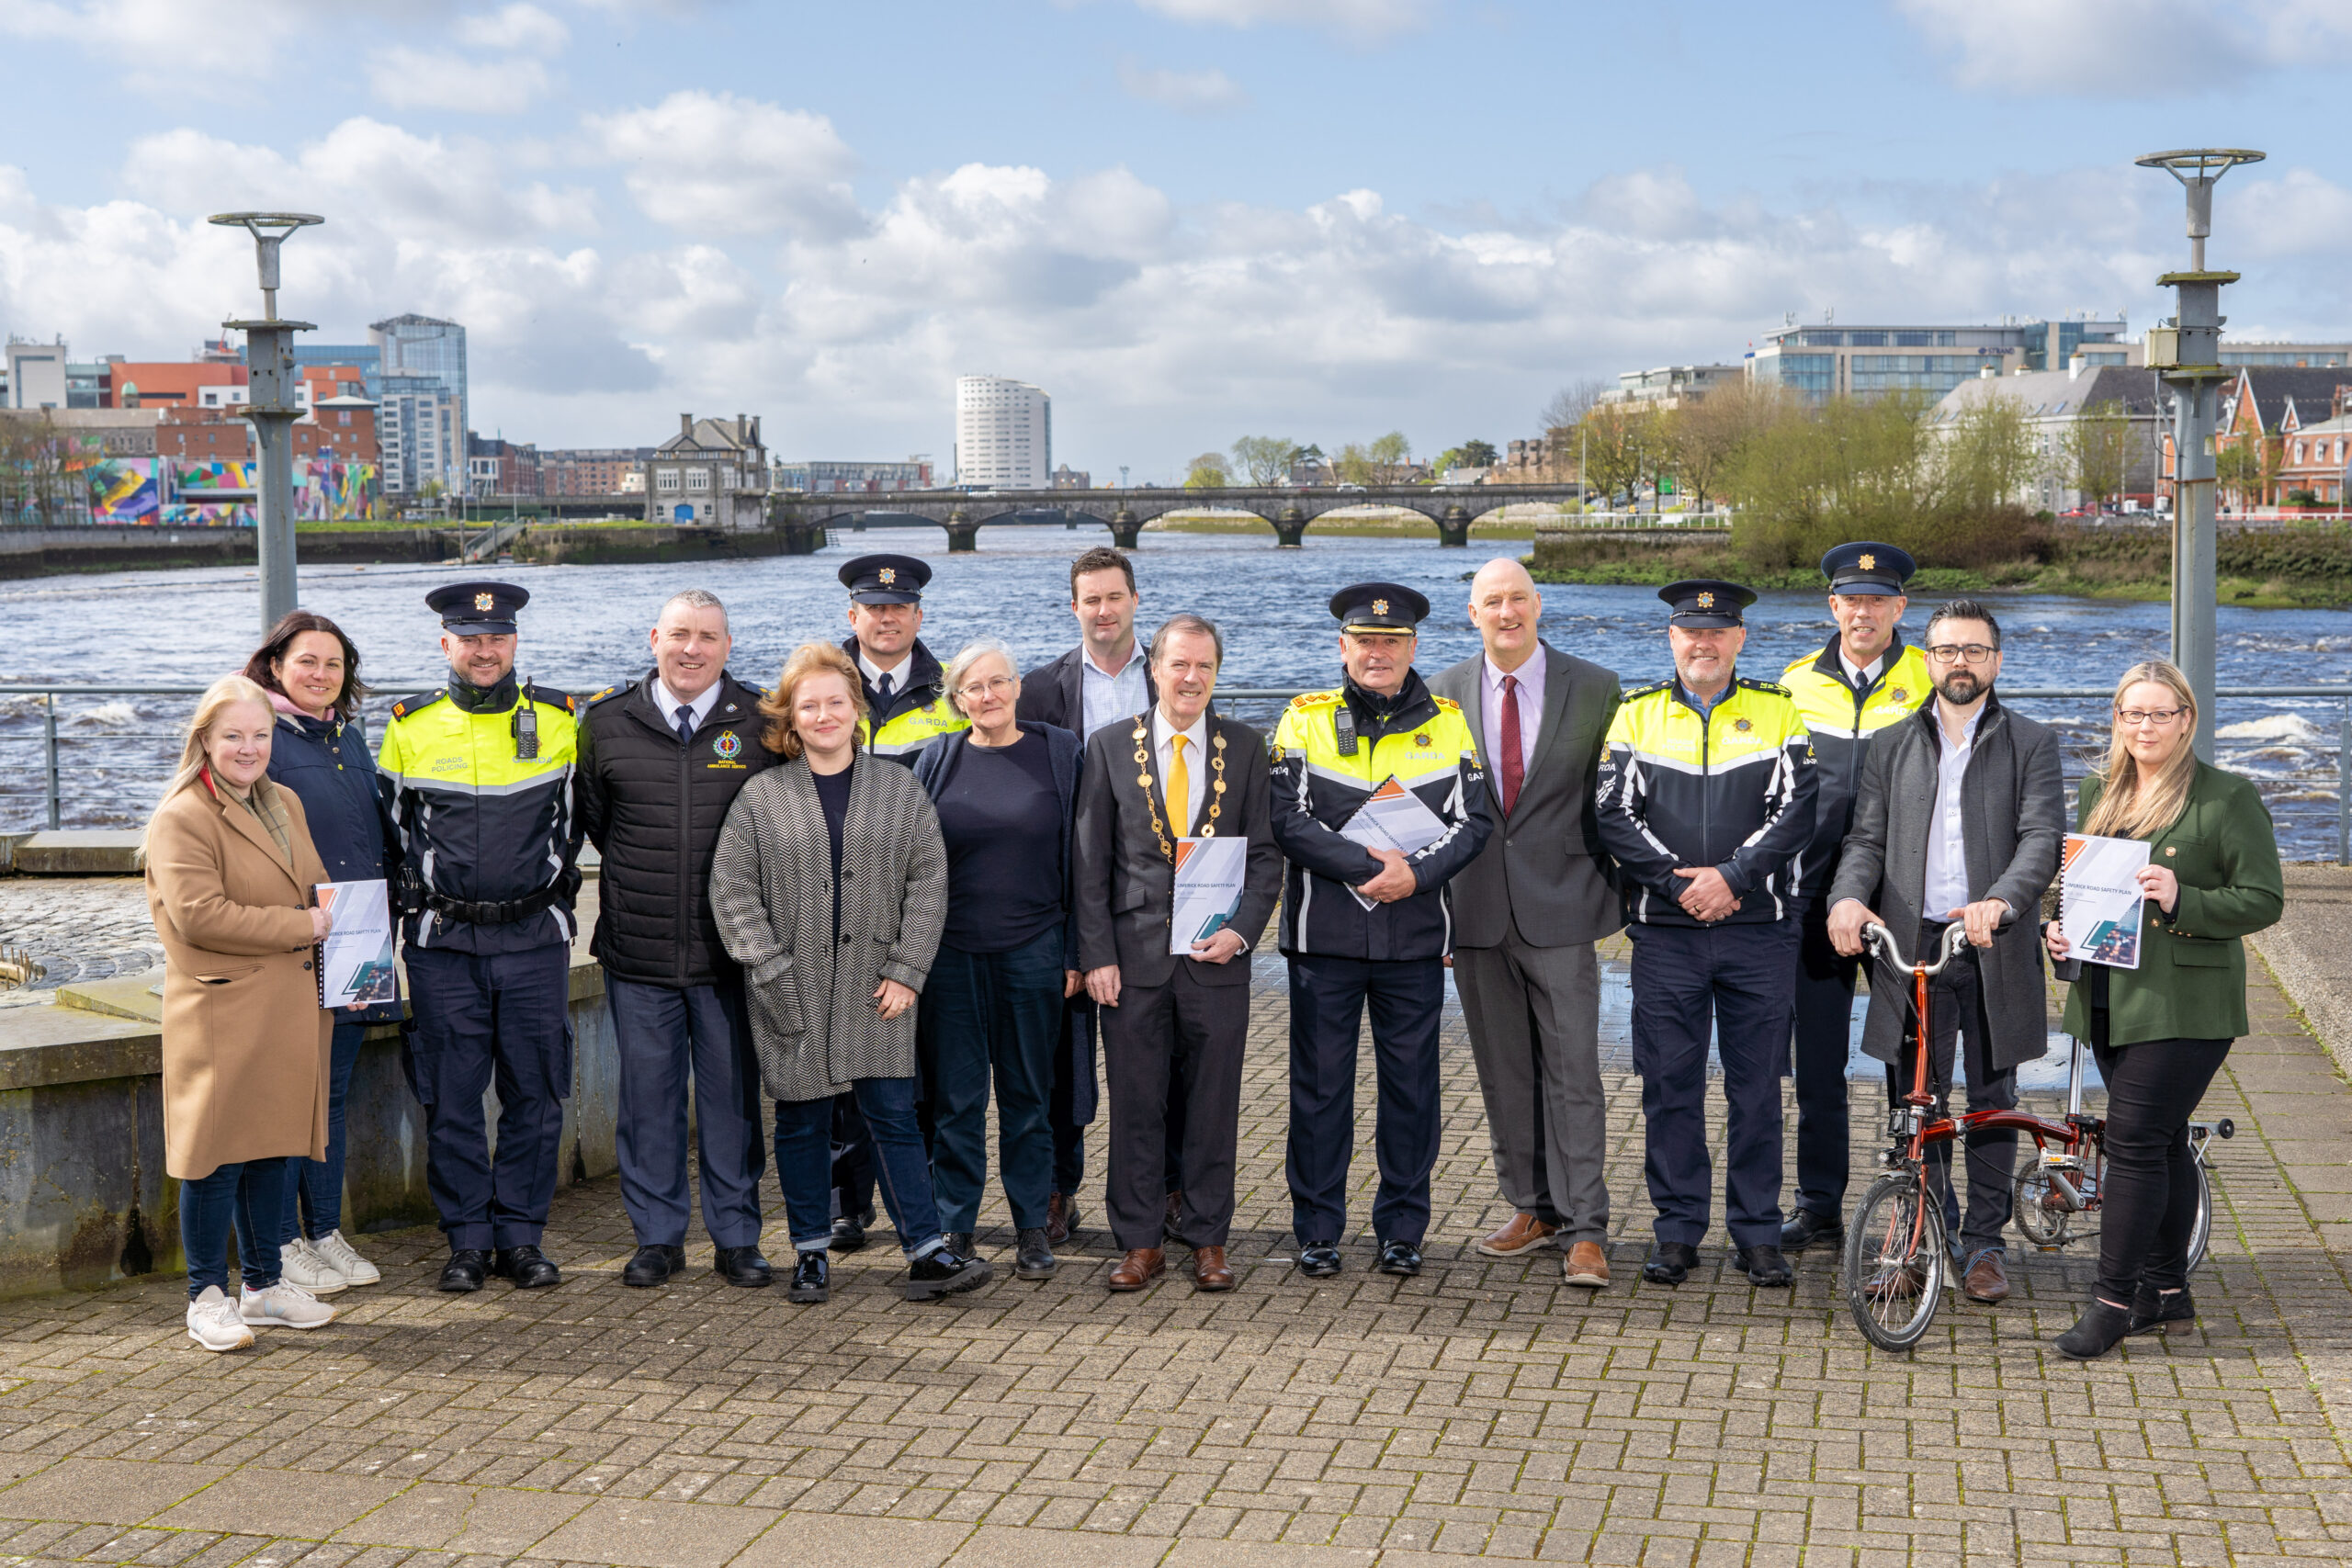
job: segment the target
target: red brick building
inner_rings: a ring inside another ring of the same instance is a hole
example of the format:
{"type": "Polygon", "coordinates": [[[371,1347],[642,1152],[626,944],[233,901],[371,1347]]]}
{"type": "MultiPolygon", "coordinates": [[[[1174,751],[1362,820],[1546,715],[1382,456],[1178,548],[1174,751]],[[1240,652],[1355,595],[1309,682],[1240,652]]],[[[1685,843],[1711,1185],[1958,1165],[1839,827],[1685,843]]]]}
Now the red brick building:
{"type": "Polygon", "coordinates": [[[242,418],[219,407],[166,407],[155,428],[155,448],[157,456],[176,461],[244,461],[255,456],[251,438],[251,426],[242,418]]]}

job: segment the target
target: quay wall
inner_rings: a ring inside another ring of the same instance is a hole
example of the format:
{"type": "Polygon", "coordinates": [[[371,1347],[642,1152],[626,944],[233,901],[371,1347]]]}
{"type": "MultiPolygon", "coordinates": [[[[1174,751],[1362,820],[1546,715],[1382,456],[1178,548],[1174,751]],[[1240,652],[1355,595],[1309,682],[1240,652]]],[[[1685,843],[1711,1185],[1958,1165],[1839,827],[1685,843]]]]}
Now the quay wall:
{"type": "MultiPolygon", "coordinates": [[[[0,580],[75,573],[255,564],[255,530],[238,527],[208,528],[99,525],[77,528],[0,528],[0,580]]],[[[458,535],[452,530],[411,526],[354,527],[346,525],[298,531],[298,558],[311,564],[356,564],[435,562],[458,554],[458,535]]]]}
{"type": "MultiPolygon", "coordinates": [[[[0,1299],[97,1287],[137,1274],[183,1271],[176,1182],[164,1173],[160,1071],[160,970],[131,976],[60,987],[55,1002],[0,1008],[0,1299]]],[[[388,1024],[369,1032],[346,1097],[345,1231],[355,1235],[435,1223],[424,1173],[425,1122],[404,1077],[400,1028],[388,1024]]],[[[574,1063],[559,1158],[559,1179],[577,1184],[616,1171],[617,1061],[600,966],[587,954],[584,936],[571,951],[569,1010],[574,1063]]],[[[581,896],[582,930],[594,931],[596,888],[592,882],[581,896]]],[[[484,1099],[494,1142],[497,1105],[494,1088],[484,1099]]]]}

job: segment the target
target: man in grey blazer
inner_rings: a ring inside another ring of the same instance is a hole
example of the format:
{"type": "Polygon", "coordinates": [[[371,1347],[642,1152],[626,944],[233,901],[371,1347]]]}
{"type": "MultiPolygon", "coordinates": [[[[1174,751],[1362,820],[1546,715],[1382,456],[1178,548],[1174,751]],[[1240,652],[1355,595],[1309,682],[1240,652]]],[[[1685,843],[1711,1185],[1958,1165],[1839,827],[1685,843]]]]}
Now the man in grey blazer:
{"type": "MultiPolygon", "coordinates": [[[[1956,1037],[1964,1042],[1968,1111],[2016,1106],[2016,1066],[2046,1052],[2045,984],[2037,916],[2041,895],[2058,870],[2066,826],[2061,757],[2052,731],[2001,706],[1993,690],[2000,669],[1999,629],[1991,611],[1971,601],[1952,601],[1934,612],[1922,637],[1936,700],[1874,738],[1857,784],[1853,819],[1829,893],[1828,936],[1840,953],[1860,953],[1865,926],[1882,922],[1907,954],[1931,953],[1953,923],[1964,923],[1970,943],[1930,986],[1931,1089],[1940,1101],[1951,1088],[1956,1037]]],[[[1949,1235],[1957,1238],[1967,1297],[1989,1304],[2007,1296],[2002,1234],[2009,1218],[2017,1134],[1992,1130],[1967,1138],[1968,1200],[1964,1226],[1950,1177],[1951,1144],[1936,1145],[1949,1235]]],[[[1889,1097],[1898,1104],[1911,1088],[1915,1061],[1910,987],[1882,965],[1874,968],[1862,1047],[1888,1066],[1889,1097]]]]}
{"type": "Polygon", "coordinates": [[[1555,650],[1537,637],[1542,596],[1520,561],[1498,558],[1479,570],[1471,585],[1469,613],[1485,649],[1432,680],[1432,691],[1457,703],[1475,732],[1498,829],[1455,884],[1453,969],[1478,1071],[1501,1193],[1516,1212],[1509,1223],[1476,1244],[1489,1257],[1524,1256],[1555,1241],[1566,1251],[1562,1275],[1569,1284],[1607,1286],[1606,1107],[1598,1062],[1599,973],[1593,943],[1622,927],[1621,907],[1595,823],[1594,776],[1621,691],[1615,672],[1555,650]]]}

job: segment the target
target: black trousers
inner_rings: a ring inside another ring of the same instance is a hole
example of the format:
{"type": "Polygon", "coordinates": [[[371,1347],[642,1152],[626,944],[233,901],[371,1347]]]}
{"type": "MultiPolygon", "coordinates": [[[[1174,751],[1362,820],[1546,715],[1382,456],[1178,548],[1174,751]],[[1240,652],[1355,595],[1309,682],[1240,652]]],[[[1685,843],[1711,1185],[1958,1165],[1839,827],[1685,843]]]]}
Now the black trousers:
{"type": "Polygon", "coordinates": [[[1826,933],[1828,899],[1824,896],[1808,900],[1799,918],[1802,934],[1794,992],[1793,1074],[1798,1115],[1795,1206],[1826,1219],[1841,1220],[1851,1162],[1847,1072],[1851,1050],[1851,1021],[1860,959],[1838,954],[1826,933]]]}
{"type": "Polygon", "coordinates": [[[1289,957],[1291,1102],[1285,1172],[1293,1201],[1295,1238],[1302,1245],[1344,1241],[1354,1131],[1359,1037],[1368,1011],[1377,1086],[1374,1146],[1380,1179],[1371,1213],[1376,1239],[1421,1245],[1430,1214],[1430,1179],[1442,1145],[1439,1044],[1445,981],[1441,959],[1371,961],[1295,953],[1289,957]]]}
{"type": "Polygon", "coordinates": [[[1161,1246],[1166,1193],[1182,1192],[1179,1235],[1189,1247],[1227,1246],[1234,1206],[1238,1101],[1249,1017],[1249,984],[1204,984],[1195,962],[1180,959],[1167,983],[1149,987],[1124,985],[1118,1006],[1100,1009],[1110,1112],[1107,1204],[1114,1239],[1124,1251],[1161,1246]],[[1179,1173],[1171,1189],[1168,1173],[1172,1161],[1179,1173]]]}
{"type": "Polygon", "coordinates": [[[2230,1040],[2173,1038],[2109,1048],[2094,1043],[2094,1055],[2107,1086],[2105,1193],[2100,1219],[2099,1295],[2128,1306],[2140,1284],[2173,1291],[2188,1283],[2188,1250],[2197,1207],[2197,1175],[2186,1128],[2233,1043],[2230,1040]]]}
{"type": "MultiPolygon", "coordinates": [[[[1939,1106],[1948,1100],[1952,1084],[1956,1037],[1966,1041],[1967,1110],[2014,1109],[2018,1100],[2014,1068],[1995,1073],[1989,1066],[1989,1029],[1984,1008],[1976,948],[1965,946],[1929,984],[1931,1089],[1939,1106]]],[[[1972,1132],[1967,1136],[1968,1201],[1964,1223],[1951,1175],[1951,1144],[1947,1141],[1929,1146],[1930,1179],[1942,1195],[1946,1230],[1963,1259],[2004,1246],[2002,1235],[2010,1217],[2018,1134],[2011,1129],[1972,1132]]],[[[1917,1015],[1907,997],[1902,1055],[1886,1068],[1890,1105],[1900,1105],[1912,1085],[1916,1062],[1917,1015]]],[[[1914,954],[1937,953],[1950,922],[1922,921],[1914,954]]],[[[1909,986],[1908,980],[1882,966],[1885,984],[1909,986]]]]}

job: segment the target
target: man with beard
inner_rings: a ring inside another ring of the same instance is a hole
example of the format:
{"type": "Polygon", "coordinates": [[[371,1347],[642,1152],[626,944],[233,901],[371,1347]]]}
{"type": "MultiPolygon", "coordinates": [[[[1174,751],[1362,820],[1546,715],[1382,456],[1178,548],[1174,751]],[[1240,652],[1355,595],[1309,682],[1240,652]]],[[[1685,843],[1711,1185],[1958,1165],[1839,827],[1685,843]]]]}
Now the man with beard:
{"type": "MultiPolygon", "coordinates": [[[[2033,913],[2058,867],[2066,827],[2061,758],[2050,729],[2002,707],[1993,691],[2001,665],[1999,627],[1989,609],[1964,599],[1943,604],[1929,619],[1922,640],[1937,700],[1872,742],[1858,787],[1853,823],[1829,897],[1828,933],[1840,953],[1860,953],[1867,925],[1883,923],[1909,954],[1933,956],[1952,923],[1963,923],[1969,943],[1932,983],[1929,1074],[1939,1104],[1950,1093],[1957,1035],[1965,1038],[1968,1111],[2016,1106],[2015,1067],[2045,1054],[2046,1026],[2041,944],[2033,913]]],[[[2016,1134],[1982,1130],[1966,1139],[1969,1195],[1964,1223],[1950,1179],[1951,1144],[1933,1146],[1950,1234],[1967,1297],[1989,1305],[2008,1294],[2001,1237],[2010,1213],[2016,1134]]],[[[1915,1057],[1905,1046],[1917,1029],[1908,985],[1872,983],[1863,1049],[1886,1065],[1891,1100],[1899,1105],[1912,1086],[1915,1057]]]]}

